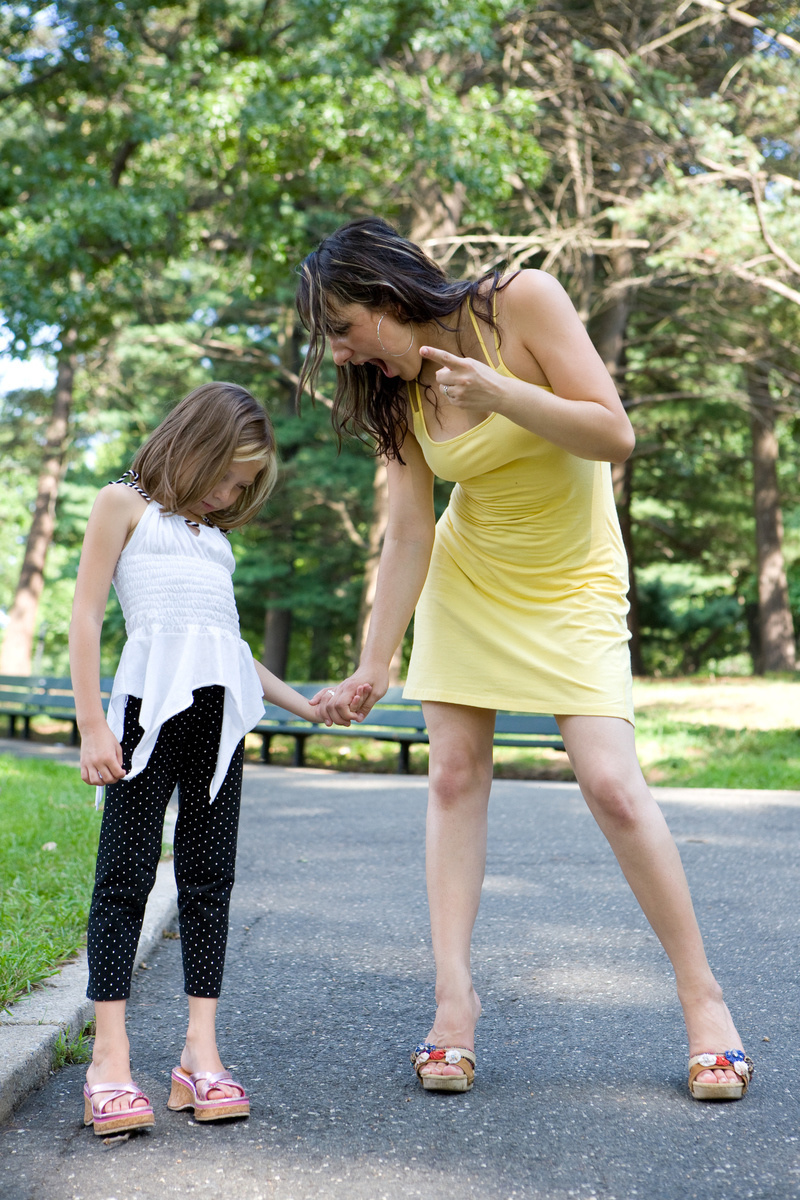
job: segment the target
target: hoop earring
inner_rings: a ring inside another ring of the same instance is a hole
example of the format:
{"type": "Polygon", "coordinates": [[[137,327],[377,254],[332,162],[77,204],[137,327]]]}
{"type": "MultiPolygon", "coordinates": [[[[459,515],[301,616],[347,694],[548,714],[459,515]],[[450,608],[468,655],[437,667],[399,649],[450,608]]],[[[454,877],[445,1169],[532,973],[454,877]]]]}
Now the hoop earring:
{"type": "Polygon", "coordinates": [[[410,343],[406,350],[398,354],[390,352],[385,348],[380,336],[380,326],[386,314],[382,314],[378,322],[376,330],[377,339],[381,348],[386,355],[390,357],[401,357],[410,351],[414,344],[415,334],[412,326],[411,334],[412,334],[410,343]]]}

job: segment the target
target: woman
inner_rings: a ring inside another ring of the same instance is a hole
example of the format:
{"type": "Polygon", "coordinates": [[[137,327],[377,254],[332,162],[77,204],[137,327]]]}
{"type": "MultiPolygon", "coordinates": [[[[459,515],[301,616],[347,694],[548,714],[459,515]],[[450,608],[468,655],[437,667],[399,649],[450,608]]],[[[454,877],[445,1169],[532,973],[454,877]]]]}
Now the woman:
{"type": "Polygon", "coordinates": [[[388,464],[389,515],[370,628],[359,668],[348,680],[314,698],[323,721],[346,722],[367,709],[387,691],[389,664],[415,610],[414,642],[405,694],[421,700],[430,738],[430,785],[426,866],[436,973],[436,1015],[428,1037],[411,1053],[415,1070],[427,1090],[467,1091],[475,1075],[474,1030],[481,1008],[470,974],[470,944],[484,873],[495,712],[499,708],[554,713],[583,795],[673,966],[689,1038],[691,1094],[699,1099],[739,1099],[753,1072],[705,955],[678,851],[642,775],[635,752],[626,612],[627,568],[611,488],[610,462],[623,462],[633,450],[634,434],[617,392],[563,288],[547,273],[527,269],[502,279],[496,271],[470,283],[450,279],[419,249],[378,218],[350,222],[325,240],[302,264],[297,306],[311,339],[301,381],[312,389],[328,341],[339,373],[333,419],[338,432],[372,438],[388,464]],[[455,482],[448,509],[436,525],[432,498],[434,475],[455,482]]]}

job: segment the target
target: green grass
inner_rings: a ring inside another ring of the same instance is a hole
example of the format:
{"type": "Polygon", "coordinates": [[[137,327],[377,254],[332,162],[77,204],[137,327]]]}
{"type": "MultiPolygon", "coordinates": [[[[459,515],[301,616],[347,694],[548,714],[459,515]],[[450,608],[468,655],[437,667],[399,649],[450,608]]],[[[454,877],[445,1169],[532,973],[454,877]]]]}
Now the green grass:
{"type": "Polygon", "coordinates": [[[100,819],[94,808],[94,791],[82,783],[75,767],[0,754],[0,1008],[27,992],[75,954],[83,943],[93,883],[100,819]],[[55,849],[42,848],[55,843],[55,849]]]}
{"type": "Polygon", "coordinates": [[[637,720],[637,742],[645,776],[651,785],[714,788],[779,789],[797,790],[800,786],[800,731],[796,729],[744,730],[642,717],[637,720]]]}
{"type": "Polygon", "coordinates": [[[63,1031],[59,1033],[53,1048],[52,1065],[52,1070],[56,1071],[67,1065],[82,1064],[90,1062],[92,1057],[92,1042],[95,1035],[95,1023],[92,1019],[74,1038],[70,1039],[63,1031]]]}

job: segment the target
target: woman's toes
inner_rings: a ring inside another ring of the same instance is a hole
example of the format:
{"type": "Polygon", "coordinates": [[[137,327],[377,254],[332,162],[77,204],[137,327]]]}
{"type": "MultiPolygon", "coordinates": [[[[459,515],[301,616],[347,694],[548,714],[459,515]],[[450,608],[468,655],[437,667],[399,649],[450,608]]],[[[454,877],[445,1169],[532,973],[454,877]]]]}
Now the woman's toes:
{"type": "Polygon", "coordinates": [[[695,1081],[700,1084],[732,1084],[741,1083],[741,1078],[733,1071],[725,1069],[711,1069],[699,1073],[695,1081]]]}

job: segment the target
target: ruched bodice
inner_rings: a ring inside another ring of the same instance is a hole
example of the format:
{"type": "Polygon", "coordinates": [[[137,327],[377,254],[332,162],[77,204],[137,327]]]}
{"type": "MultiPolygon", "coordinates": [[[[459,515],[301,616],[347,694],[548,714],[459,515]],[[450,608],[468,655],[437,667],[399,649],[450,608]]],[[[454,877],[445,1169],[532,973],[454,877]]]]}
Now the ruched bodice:
{"type": "Polygon", "coordinates": [[[109,709],[109,724],[118,739],[122,734],[126,696],[142,697],[139,722],[145,732],[135,751],[129,779],[145,768],[163,722],[191,705],[193,689],[217,684],[225,687],[224,711],[217,765],[209,793],[212,799],[220,787],[236,745],[264,714],[262,690],[250,650],[241,638],[232,580],[235,561],[226,536],[216,527],[200,526],[195,534],[180,515],[166,514],[158,503],[150,500],[118,562],[112,579],[125,617],[127,637],[114,682],[109,709]]]}
{"type": "Polygon", "coordinates": [[[161,515],[160,505],[151,502],[118,561],[113,580],[124,614],[129,638],[161,631],[204,631],[211,628],[238,639],[240,630],[232,585],[234,557],[226,538],[219,529],[201,526],[196,534],[180,519],[161,515]]]}

